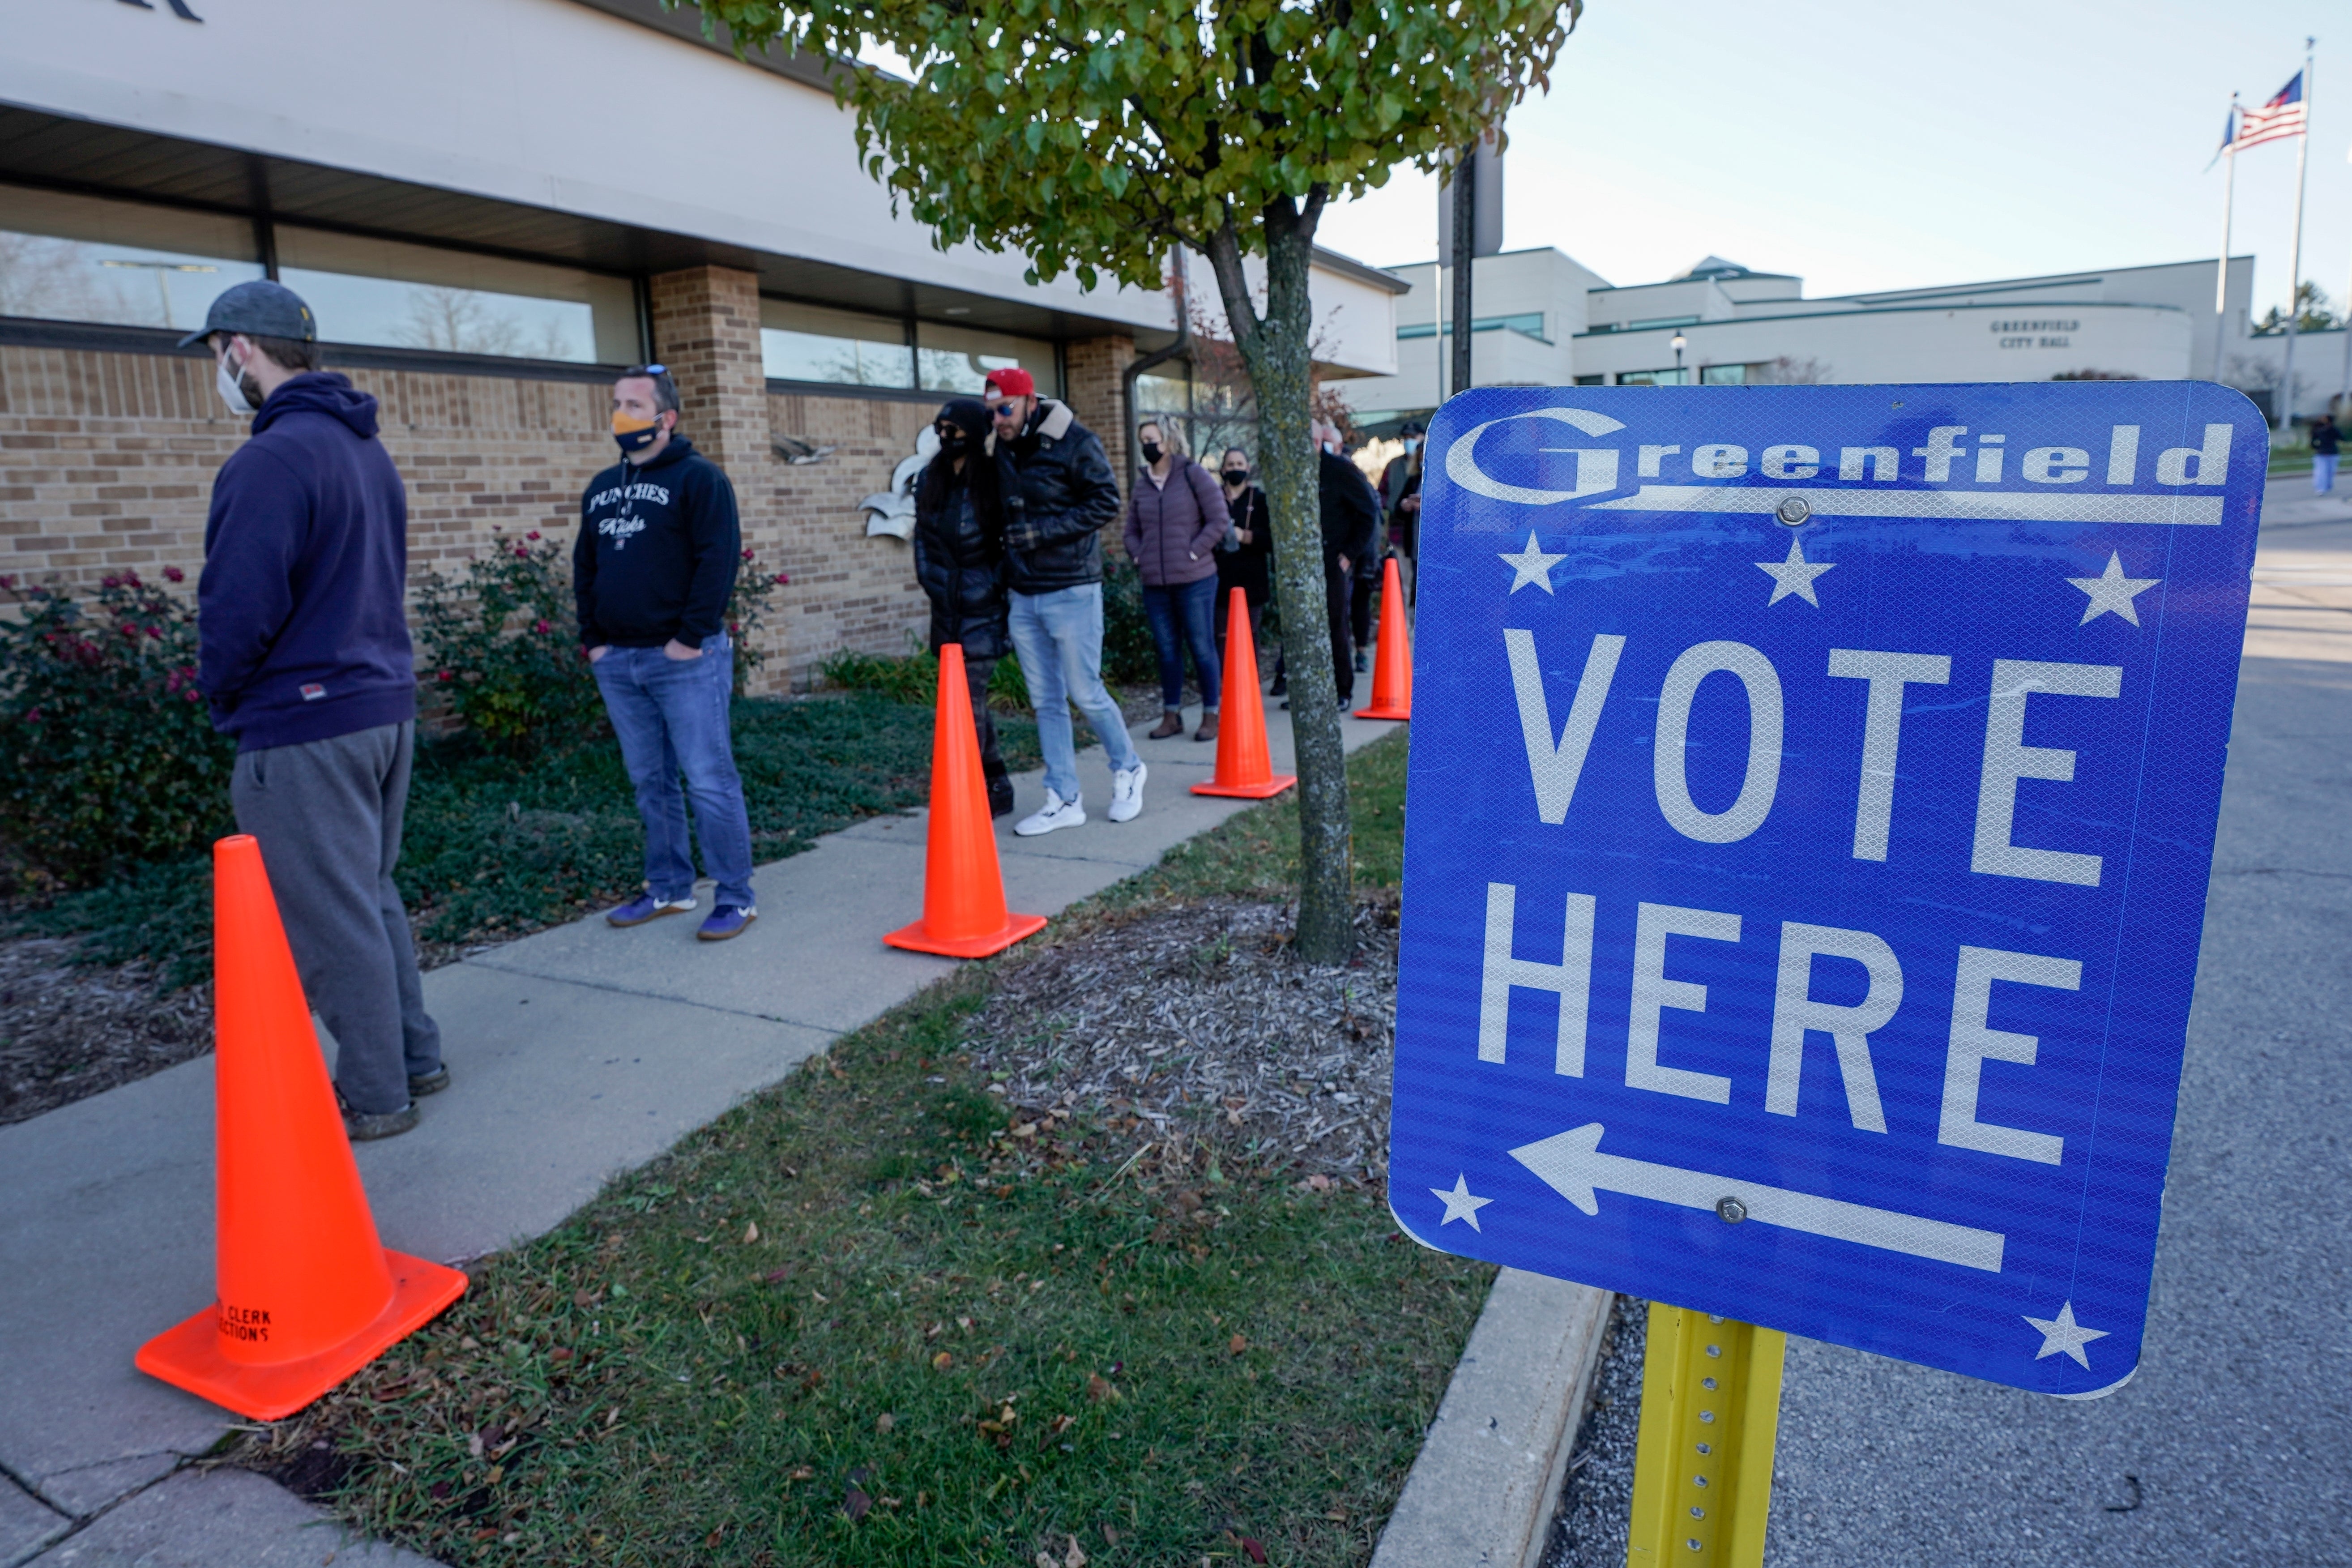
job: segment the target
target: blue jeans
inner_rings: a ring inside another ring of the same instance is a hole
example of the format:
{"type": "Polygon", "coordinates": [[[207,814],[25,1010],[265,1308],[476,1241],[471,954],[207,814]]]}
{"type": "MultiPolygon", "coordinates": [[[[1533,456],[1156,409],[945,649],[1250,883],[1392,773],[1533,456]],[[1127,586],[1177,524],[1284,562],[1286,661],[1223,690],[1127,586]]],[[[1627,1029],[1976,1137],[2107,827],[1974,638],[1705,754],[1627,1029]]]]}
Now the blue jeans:
{"type": "Polygon", "coordinates": [[[2339,459],[2337,454],[2315,454],[2313,461],[2313,479],[2315,490],[2319,493],[2330,493],[2333,489],[2339,459]]]}
{"type": "Polygon", "coordinates": [[[1156,646],[1164,708],[1172,711],[1181,707],[1184,649],[1189,645],[1202,696],[1204,711],[1216,711],[1221,698],[1221,662],[1214,635],[1215,605],[1219,592],[1217,578],[1210,577],[1191,584],[1142,587],[1143,608],[1156,646]]]}
{"type": "Polygon", "coordinates": [[[1011,592],[1010,630],[1035,712],[1047,786],[1061,799],[1074,801],[1080,797],[1070,707],[1075,702],[1103,742],[1114,772],[1129,771],[1140,763],[1119,708],[1106,689],[1100,673],[1103,625],[1102,591],[1098,582],[1034,595],[1011,592]]]}
{"type": "Polygon", "coordinates": [[[706,639],[701,658],[673,661],[661,647],[614,647],[592,667],[614,730],[646,832],[645,864],[647,890],[666,900],[683,900],[692,893],[696,877],[686,805],[690,797],[717,903],[751,907],[752,852],[743,791],[730,751],[731,642],[723,632],[706,639]]]}

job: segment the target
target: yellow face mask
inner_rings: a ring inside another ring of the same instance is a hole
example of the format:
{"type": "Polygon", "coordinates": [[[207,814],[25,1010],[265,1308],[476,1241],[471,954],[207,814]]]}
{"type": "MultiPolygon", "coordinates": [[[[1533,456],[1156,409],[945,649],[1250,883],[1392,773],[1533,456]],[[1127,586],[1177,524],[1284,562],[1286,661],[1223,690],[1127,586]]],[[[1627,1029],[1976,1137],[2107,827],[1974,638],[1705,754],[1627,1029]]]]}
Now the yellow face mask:
{"type": "Polygon", "coordinates": [[[636,416],[616,408],[612,415],[611,426],[614,437],[624,453],[633,453],[642,449],[657,438],[661,427],[658,416],[648,418],[636,416]]]}

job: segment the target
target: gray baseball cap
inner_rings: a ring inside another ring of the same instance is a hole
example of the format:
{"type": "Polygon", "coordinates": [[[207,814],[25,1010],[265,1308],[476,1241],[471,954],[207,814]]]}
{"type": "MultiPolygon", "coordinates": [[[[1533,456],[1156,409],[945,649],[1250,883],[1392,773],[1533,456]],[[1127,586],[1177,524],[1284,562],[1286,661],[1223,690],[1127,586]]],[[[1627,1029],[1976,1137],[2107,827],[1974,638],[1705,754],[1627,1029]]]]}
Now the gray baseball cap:
{"type": "Polygon", "coordinates": [[[204,327],[184,336],[178,346],[186,347],[199,342],[216,332],[240,333],[256,337],[270,337],[306,342],[317,341],[316,324],[307,304],[292,290],[275,281],[257,279],[236,284],[214,299],[204,327]]]}

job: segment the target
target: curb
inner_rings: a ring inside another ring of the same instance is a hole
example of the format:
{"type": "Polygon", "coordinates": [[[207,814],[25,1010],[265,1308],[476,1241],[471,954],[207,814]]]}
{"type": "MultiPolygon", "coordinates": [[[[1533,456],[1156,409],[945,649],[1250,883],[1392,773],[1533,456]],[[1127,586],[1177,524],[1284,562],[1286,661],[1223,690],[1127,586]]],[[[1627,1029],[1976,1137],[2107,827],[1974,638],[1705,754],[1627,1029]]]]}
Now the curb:
{"type": "Polygon", "coordinates": [[[1372,1559],[1372,1568],[1534,1568],[1545,1547],[1577,1427],[1590,1399],[1613,1299],[1609,1291],[1505,1268],[1498,1275],[1372,1559]]]}

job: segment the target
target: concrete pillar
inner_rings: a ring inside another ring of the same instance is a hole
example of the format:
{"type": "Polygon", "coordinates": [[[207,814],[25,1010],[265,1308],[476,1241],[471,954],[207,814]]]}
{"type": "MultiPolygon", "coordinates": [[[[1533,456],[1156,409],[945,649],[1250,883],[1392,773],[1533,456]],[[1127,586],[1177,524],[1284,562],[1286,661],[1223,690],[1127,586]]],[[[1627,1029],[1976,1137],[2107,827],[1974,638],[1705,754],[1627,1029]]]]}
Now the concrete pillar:
{"type": "MultiPolygon", "coordinates": [[[[761,348],[758,279],[751,271],[708,265],[655,276],[649,280],[655,353],[677,384],[682,406],[680,428],[702,454],[726,469],[736,491],[745,546],[757,553],[749,570],[776,571],[782,552],[783,518],[761,348]]],[[[755,645],[768,657],[765,665],[751,679],[750,690],[764,692],[788,689],[793,674],[785,630],[787,605],[795,589],[779,588],[755,645]]]]}

